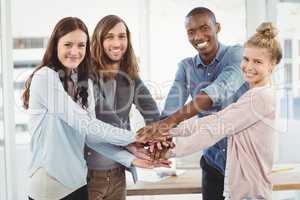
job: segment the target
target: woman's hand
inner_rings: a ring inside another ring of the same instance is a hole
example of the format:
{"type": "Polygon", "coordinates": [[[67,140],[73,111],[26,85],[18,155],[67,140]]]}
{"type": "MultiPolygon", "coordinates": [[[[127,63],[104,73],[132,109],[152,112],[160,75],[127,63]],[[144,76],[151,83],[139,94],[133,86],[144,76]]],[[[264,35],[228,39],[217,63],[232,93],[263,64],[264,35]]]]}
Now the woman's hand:
{"type": "Polygon", "coordinates": [[[133,163],[132,164],[137,167],[149,169],[152,169],[156,167],[165,167],[170,168],[171,161],[167,160],[162,160],[164,159],[155,161],[154,160],[152,161],[142,159],[136,158],[138,159],[133,160],[133,163]]]}
{"type": "Polygon", "coordinates": [[[151,153],[147,150],[143,144],[139,143],[131,143],[133,144],[129,144],[126,148],[127,150],[133,154],[138,158],[151,161],[152,160],[151,157],[151,153]]]}

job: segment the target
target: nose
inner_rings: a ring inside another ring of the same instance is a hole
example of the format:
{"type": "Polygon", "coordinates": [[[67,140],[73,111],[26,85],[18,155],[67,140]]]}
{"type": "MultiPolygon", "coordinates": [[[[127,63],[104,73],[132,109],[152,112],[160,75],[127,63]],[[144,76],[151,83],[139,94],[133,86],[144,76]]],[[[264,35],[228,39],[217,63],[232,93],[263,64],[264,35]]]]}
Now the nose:
{"type": "Polygon", "coordinates": [[[74,45],[70,50],[70,55],[73,55],[71,56],[76,55],[77,55],[79,51],[78,47],[77,47],[74,45]]]}
{"type": "Polygon", "coordinates": [[[245,63],[244,65],[246,70],[248,71],[252,71],[253,69],[253,68],[252,64],[248,62],[249,63],[245,63]]]}
{"type": "Polygon", "coordinates": [[[120,39],[115,37],[112,42],[112,46],[114,47],[118,47],[122,44],[121,43],[120,39]]]}
{"type": "Polygon", "coordinates": [[[204,34],[201,32],[203,31],[197,30],[194,36],[194,40],[197,41],[204,41],[204,34]]]}

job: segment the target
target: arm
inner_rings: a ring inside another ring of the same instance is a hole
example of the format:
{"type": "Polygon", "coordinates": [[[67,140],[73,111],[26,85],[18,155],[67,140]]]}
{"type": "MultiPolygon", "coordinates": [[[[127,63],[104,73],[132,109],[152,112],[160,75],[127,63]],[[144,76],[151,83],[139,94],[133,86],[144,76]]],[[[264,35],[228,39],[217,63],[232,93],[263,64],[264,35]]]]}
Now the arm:
{"type": "MultiPolygon", "coordinates": [[[[145,140],[149,140],[150,134],[152,138],[157,138],[161,137],[159,133],[167,132],[168,130],[181,122],[194,116],[200,112],[208,109],[214,105],[219,105],[228,99],[230,99],[234,94],[241,86],[244,82],[240,69],[241,52],[242,52],[240,47],[232,47],[226,55],[227,62],[218,76],[210,85],[202,89],[198,95],[191,101],[180,109],[168,117],[162,120],[158,123],[153,124],[152,127],[146,127],[138,131],[138,137],[141,141],[145,140]]],[[[183,78],[183,76],[180,77],[183,78]]]]}
{"type": "Polygon", "coordinates": [[[240,64],[242,55],[242,51],[241,47],[235,46],[237,47],[232,47],[226,55],[228,60],[226,65],[222,70],[222,71],[214,81],[208,86],[200,91],[200,94],[196,96],[193,100],[179,110],[177,112],[170,116],[169,120],[177,124],[196,115],[198,112],[207,110],[214,105],[220,105],[224,101],[232,97],[235,93],[241,86],[244,82],[242,74],[240,68],[240,64]]]}
{"type": "MultiPolygon", "coordinates": [[[[116,112],[107,102],[103,95],[103,91],[101,89],[99,84],[95,81],[94,84],[89,87],[94,89],[91,91],[95,91],[96,97],[96,106],[94,105],[95,109],[93,113],[95,113],[97,119],[101,119],[100,120],[120,128],[127,129],[127,124],[124,124],[124,123],[116,113],[116,112]]],[[[127,151],[123,148],[116,147],[118,151],[116,151],[112,150],[113,154],[123,155],[125,159],[128,157],[130,162],[136,157],[143,159],[148,159],[149,156],[145,152],[144,148],[139,148],[134,142],[126,147],[127,151]]],[[[106,151],[103,153],[101,153],[101,148],[100,146],[99,150],[95,149],[98,153],[102,154],[110,159],[111,154],[107,156],[106,156],[106,152],[110,153],[110,150],[106,151]]],[[[117,159],[111,158],[112,159],[117,161],[118,163],[118,157],[117,159]]],[[[109,145],[107,145],[103,148],[107,147],[109,148],[109,145]]],[[[115,147],[111,145],[111,149],[115,147]]],[[[93,97],[92,99],[94,99],[94,94],[93,97]]],[[[101,78],[100,81],[102,80],[101,78]]]]}
{"type": "Polygon", "coordinates": [[[121,147],[112,145],[110,144],[99,144],[91,143],[87,141],[86,144],[91,148],[97,152],[108,158],[117,162],[129,168],[131,167],[133,162],[136,158],[133,154],[129,153],[128,151],[121,147]]]}
{"type": "Polygon", "coordinates": [[[252,126],[259,121],[263,121],[267,124],[270,119],[270,114],[274,112],[272,101],[270,95],[266,95],[262,93],[256,93],[250,92],[239,99],[237,103],[232,104],[220,112],[201,118],[193,118],[184,122],[174,129],[170,129],[170,133],[173,135],[192,135],[188,137],[177,138],[175,150],[176,156],[184,156],[198,151],[204,148],[206,148],[214,144],[224,137],[233,135],[234,134],[238,134],[252,126]]]}
{"type": "Polygon", "coordinates": [[[134,95],[134,99],[133,101],[136,106],[136,107],[144,118],[146,124],[159,120],[160,114],[156,103],[149,91],[140,78],[137,78],[135,81],[134,95]]]}
{"type": "Polygon", "coordinates": [[[81,134],[85,135],[88,142],[93,143],[109,143],[117,145],[125,146],[135,141],[135,133],[122,129],[117,128],[91,117],[87,111],[83,109],[76,103],[72,99],[65,91],[59,78],[56,72],[48,68],[49,69],[43,69],[34,75],[31,85],[31,91],[40,101],[43,107],[47,108],[48,115],[54,115],[58,117],[81,134]]]}

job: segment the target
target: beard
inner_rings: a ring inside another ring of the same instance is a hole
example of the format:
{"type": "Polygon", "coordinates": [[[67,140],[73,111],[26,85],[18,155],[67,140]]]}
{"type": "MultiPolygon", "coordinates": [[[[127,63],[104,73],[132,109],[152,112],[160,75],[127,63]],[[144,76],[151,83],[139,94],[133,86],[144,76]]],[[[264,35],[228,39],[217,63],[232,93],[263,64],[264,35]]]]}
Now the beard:
{"type": "Polygon", "coordinates": [[[113,60],[106,55],[108,54],[105,54],[104,57],[104,63],[108,65],[114,65],[118,63],[121,63],[122,59],[122,58],[118,60],[113,60]]]}

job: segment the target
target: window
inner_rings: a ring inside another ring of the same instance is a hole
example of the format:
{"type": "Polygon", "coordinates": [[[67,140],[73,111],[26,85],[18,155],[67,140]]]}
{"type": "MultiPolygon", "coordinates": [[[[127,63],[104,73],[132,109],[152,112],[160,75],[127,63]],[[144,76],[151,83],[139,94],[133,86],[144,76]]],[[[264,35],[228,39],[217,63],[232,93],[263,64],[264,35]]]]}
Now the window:
{"type": "Polygon", "coordinates": [[[288,63],[284,64],[284,83],[287,84],[285,85],[289,87],[290,84],[292,84],[292,64],[286,64],[288,63]]]}
{"type": "Polygon", "coordinates": [[[293,150],[298,148],[300,144],[300,138],[297,130],[300,118],[299,86],[300,76],[300,37],[299,39],[300,30],[296,22],[300,19],[300,1],[282,0],[277,3],[277,26],[282,43],[284,56],[279,68],[283,67],[283,70],[278,71],[279,76],[283,77],[285,88],[281,93],[281,98],[279,102],[281,109],[278,114],[282,117],[278,123],[284,123],[286,127],[283,134],[279,134],[278,143],[278,162],[300,162],[300,156],[293,150]]]}
{"type": "Polygon", "coordinates": [[[284,41],[284,48],[283,55],[284,53],[284,58],[292,58],[292,41],[291,39],[287,39],[285,40],[284,41]]]}
{"type": "Polygon", "coordinates": [[[16,49],[22,49],[39,48],[45,48],[47,43],[47,39],[45,38],[17,38],[13,39],[13,48],[16,49]]]}
{"type": "Polygon", "coordinates": [[[298,40],[298,55],[300,58],[300,40],[298,40]]]}

